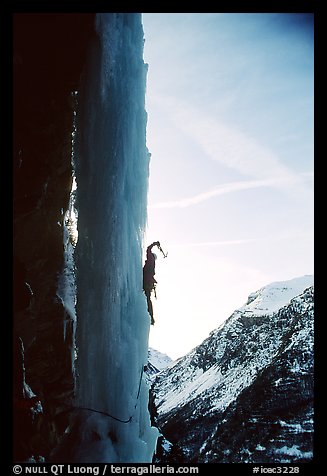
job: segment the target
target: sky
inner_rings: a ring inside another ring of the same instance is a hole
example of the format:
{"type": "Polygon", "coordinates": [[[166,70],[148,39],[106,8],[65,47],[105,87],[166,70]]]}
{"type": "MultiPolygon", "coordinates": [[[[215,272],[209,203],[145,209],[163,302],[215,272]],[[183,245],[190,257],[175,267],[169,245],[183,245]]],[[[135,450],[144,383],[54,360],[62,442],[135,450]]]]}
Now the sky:
{"type": "Polygon", "coordinates": [[[314,74],[313,41],[313,14],[262,13],[143,13],[142,17],[144,32],[144,60],[148,65],[146,97],[147,125],[147,146],[151,154],[148,199],[148,222],[145,246],[158,239],[168,258],[158,253],[156,263],[157,299],[153,299],[155,323],[150,329],[149,345],[177,360],[198,345],[237,309],[246,303],[249,294],[268,284],[314,273],[313,262],[313,181],[314,163],[313,78],[314,74]]]}

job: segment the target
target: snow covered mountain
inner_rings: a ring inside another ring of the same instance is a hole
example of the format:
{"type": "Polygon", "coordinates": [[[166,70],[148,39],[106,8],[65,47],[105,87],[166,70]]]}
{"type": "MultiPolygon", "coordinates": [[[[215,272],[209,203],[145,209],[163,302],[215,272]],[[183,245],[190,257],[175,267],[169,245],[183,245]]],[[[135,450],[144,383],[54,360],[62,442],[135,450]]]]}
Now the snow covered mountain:
{"type": "Polygon", "coordinates": [[[149,348],[148,353],[148,360],[147,364],[145,368],[145,374],[147,382],[151,383],[156,375],[161,371],[174,362],[169,356],[158,351],[152,348],[149,348]]]}
{"type": "Polygon", "coordinates": [[[257,462],[265,463],[310,461],[313,456],[313,320],[314,313],[313,292],[313,276],[305,276],[288,281],[273,283],[251,294],[246,304],[236,311],[201,344],[184,357],[158,374],[152,387],[152,399],[155,405],[154,418],[162,434],[172,445],[167,450],[158,446],[155,462],[225,463],[230,462],[257,462]]]}
{"type": "Polygon", "coordinates": [[[159,351],[152,348],[149,348],[148,354],[148,358],[149,362],[150,363],[159,371],[163,370],[165,368],[170,365],[173,361],[169,356],[160,352],[159,351]]]}

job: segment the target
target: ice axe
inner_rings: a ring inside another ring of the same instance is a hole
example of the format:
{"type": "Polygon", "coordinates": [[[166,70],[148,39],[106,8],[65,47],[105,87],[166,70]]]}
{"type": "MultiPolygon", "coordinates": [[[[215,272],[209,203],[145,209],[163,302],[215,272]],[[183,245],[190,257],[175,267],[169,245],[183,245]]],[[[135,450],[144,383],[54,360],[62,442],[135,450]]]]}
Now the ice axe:
{"type": "Polygon", "coordinates": [[[159,249],[162,253],[164,258],[166,258],[168,254],[168,251],[166,254],[161,247],[160,242],[159,244],[159,241],[157,245],[159,249]]]}

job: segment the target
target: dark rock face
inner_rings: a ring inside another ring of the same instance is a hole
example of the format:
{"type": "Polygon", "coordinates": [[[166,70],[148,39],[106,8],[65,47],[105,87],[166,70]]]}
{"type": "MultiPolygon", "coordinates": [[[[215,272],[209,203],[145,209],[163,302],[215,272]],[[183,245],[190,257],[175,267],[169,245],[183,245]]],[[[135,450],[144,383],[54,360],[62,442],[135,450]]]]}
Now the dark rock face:
{"type": "MultiPolygon", "coordinates": [[[[236,312],[202,344],[167,370],[159,374],[152,387],[152,396],[157,412],[155,419],[163,435],[172,445],[179,448],[181,456],[180,462],[205,463],[295,463],[312,461],[313,456],[313,287],[311,286],[276,312],[256,315],[256,311],[245,309],[236,312]]],[[[170,451],[159,448],[157,454],[157,462],[167,463],[171,461],[170,451]]]]}
{"type": "MultiPolygon", "coordinates": [[[[88,43],[94,35],[94,14],[27,14],[14,14],[14,80],[13,84],[14,102],[13,212],[14,284],[14,342],[21,338],[24,350],[23,355],[26,382],[42,404],[43,411],[36,417],[35,412],[25,416],[29,423],[24,426],[17,417],[14,429],[14,461],[25,460],[32,455],[46,458],[57,443],[66,427],[69,408],[74,391],[73,344],[74,325],[57,295],[57,282],[64,263],[63,230],[64,214],[68,206],[72,180],[72,129],[74,104],[72,92],[78,89],[88,43]],[[26,287],[34,293],[28,298],[26,287]]],[[[14,375],[22,375],[21,360],[14,345],[14,375]]],[[[18,388],[23,386],[21,376],[14,387],[14,411],[16,415],[19,402],[18,388]]]]}

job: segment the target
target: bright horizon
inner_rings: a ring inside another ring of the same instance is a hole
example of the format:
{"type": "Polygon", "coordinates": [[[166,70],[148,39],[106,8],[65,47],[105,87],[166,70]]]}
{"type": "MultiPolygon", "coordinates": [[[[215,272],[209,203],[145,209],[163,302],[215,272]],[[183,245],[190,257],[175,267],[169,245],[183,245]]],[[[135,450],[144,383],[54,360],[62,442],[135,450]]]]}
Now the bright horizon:
{"type": "Polygon", "coordinates": [[[157,300],[153,299],[156,324],[150,328],[150,346],[174,359],[182,356],[198,345],[239,307],[245,304],[249,294],[274,281],[282,281],[313,273],[313,14],[234,13],[144,13],[143,20],[145,42],[144,61],[149,64],[146,98],[146,110],[148,114],[147,145],[151,154],[148,205],[148,226],[145,246],[158,239],[168,256],[165,260],[159,253],[156,268],[157,300]]]}

